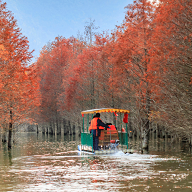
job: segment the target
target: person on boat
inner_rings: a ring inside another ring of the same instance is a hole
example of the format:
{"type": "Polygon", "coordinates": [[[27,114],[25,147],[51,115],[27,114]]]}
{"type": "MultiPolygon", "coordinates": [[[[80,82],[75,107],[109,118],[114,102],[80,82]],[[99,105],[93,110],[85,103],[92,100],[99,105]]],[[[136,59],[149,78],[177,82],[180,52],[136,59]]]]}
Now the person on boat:
{"type": "Polygon", "coordinates": [[[91,126],[90,124],[89,130],[93,135],[93,148],[94,150],[98,150],[99,137],[102,129],[104,129],[104,127],[107,128],[109,128],[109,126],[101,121],[100,117],[100,113],[96,113],[96,114],[91,121],[91,126]]]}

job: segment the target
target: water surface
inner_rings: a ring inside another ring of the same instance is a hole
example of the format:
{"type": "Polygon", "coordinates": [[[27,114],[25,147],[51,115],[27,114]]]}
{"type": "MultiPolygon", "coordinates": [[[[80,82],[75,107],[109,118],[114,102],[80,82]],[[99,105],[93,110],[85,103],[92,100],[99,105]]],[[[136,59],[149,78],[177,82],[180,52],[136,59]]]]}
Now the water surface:
{"type": "MultiPolygon", "coordinates": [[[[81,154],[76,150],[79,143],[79,137],[58,137],[44,136],[39,133],[38,138],[35,133],[21,133],[15,135],[15,144],[10,152],[4,145],[0,144],[0,191],[14,191],[18,192],[23,191],[29,192],[30,191],[99,191],[157,191],[192,191],[192,156],[189,148],[184,148],[179,144],[172,145],[169,141],[159,140],[158,142],[150,141],[150,150],[148,154],[142,154],[138,151],[133,154],[126,154],[119,152],[112,155],[103,155],[97,156],[81,154]]],[[[129,146],[139,150],[140,142],[133,140],[129,140],[129,146]]]]}

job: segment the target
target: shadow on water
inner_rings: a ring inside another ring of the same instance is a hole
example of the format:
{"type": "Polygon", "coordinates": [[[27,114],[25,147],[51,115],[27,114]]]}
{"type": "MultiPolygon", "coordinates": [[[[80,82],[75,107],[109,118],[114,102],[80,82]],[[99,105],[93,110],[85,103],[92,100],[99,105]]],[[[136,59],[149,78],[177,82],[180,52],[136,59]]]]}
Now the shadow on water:
{"type": "Polygon", "coordinates": [[[15,143],[12,149],[8,151],[6,145],[0,145],[0,190],[5,191],[79,191],[147,191],[151,192],[156,191],[192,191],[192,173],[191,169],[192,163],[192,157],[191,152],[186,143],[179,142],[174,144],[169,140],[159,139],[150,141],[149,151],[145,154],[140,154],[141,142],[135,138],[129,140],[129,147],[139,151],[133,154],[125,154],[121,152],[111,155],[100,155],[96,156],[77,153],[77,146],[80,141],[79,136],[54,136],[30,133],[16,134],[15,143]]]}

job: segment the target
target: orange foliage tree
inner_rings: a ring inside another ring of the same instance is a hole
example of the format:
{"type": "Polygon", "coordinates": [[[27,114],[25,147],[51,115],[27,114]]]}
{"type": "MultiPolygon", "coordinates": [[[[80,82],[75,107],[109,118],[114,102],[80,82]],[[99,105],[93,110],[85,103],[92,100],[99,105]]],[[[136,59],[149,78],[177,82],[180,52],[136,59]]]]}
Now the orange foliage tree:
{"type": "Polygon", "coordinates": [[[161,99],[159,100],[158,109],[159,110],[165,125],[170,131],[186,134],[187,137],[191,131],[191,126],[192,112],[190,107],[192,102],[192,91],[191,82],[192,70],[191,59],[192,51],[191,47],[192,39],[192,35],[191,26],[192,20],[191,16],[192,12],[192,2],[187,0],[179,0],[175,1],[171,0],[167,1],[161,0],[156,10],[156,17],[154,21],[154,25],[156,26],[155,31],[153,35],[153,44],[155,45],[153,51],[153,62],[159,64],[159,76],[161,79],[161,99]]]}
{"type": "Polygon", "coordinates": [[[81,108],[89,108],[110,107],[114,107],[115,105],[114,101],[115,99],[113,95],[114,93],[114,88],[112,85],[113,78],[112,73],[113,68],[112,63],[109,62],[111,47],[110,39],[108,35],[103,34],[101,35],[96,35],[94,45],[86,47],[82,52],[83,53],[78,54],[76,66],[73,69],[73,76],[71,76],[69,81],[69,85],[66,91],[67,100],[66,101],[69,105],[69,107],[72,107],[71,103],[77,105],[76,100],[81,101],[81,108]]]}
{"type": "MultiPolygon", "coordinates": [[[[40,108],[41,108],[41,121],[49,122],[51,125],[56,124],[57,133],[60,133],[60,129],[59,122],[61,122],[62,118],[68,114],[64,112],[70,104],[71,106],[71,101],[70,92],[74,92],[68,90],[68,87],[72,78],[73,78],[74,69],[77,63],[76,59],[78,55],[82,50],[83,44],[76,39],[72,37],[68,39],[61,37],[57,37],[53,42],[48,45],[44,47],[37,61],[37,65],[40,70],[40,79],[41,77],[40,86],[42,100],[40,108]],[[66,104],[66,100],[68,101],[68,105],[66,104]]],[[[54,134],[54,130],[53,129],[50,134],[54,134]]]]}
{"type": "Polygon", "coordinates": [[[1,81],[0,83],[1,89],[0,93],[1,97],[0,102],[1,118],[0,120],[2,127],[8,125],[9,134],[8,137],[8,147],[11,148],[11,142],[13,126],[22,121],[26,120],[29,116],[29,114],[33,108],[39,104],[36,98],[38,98],[37,92],[38,88],[38,82],[36,77],[35,79],[33,74],[35,73],[34,67],[26,67],[32,56],[31,52],[28,51],[29,47],[27,38],[21,34],[20,30],[17,25],[17,23],[13,16],[11,12],[6,9],[6,3],[2,3],[0,0],[0,24],[1,28],[0,33],[0,49],[2,50],[0,55],[1,71],[0,69],[1,81]]]}
{"type": "Polygon", "coordinates": [[[137,0],[132,4],[127,7],[127,11],[124,22],[121,27],[118,27],[116,31],[113,35],[115,36],[115,43],[114,48],[115,50],[111,56],[111,60],[114,64],[115,70],[114,69],[116,78],[113,78],[119,86],[118,87],[120,91],[118,92],[122,93],[122,85],[124,92],[123,97],[125,97],[128,101],[135,102],[139,116],[141,131],[143,135],[143,148],[148,148],[149,119],[149,115],[151,110],[152,101],[151,103],[152,94],[153,80],[155,77],[153,71],[153,64],[150,59],[151,40],[151,36],[153,32],[152,23],[154,15],[154,7],[149,1],[145,0],[137,0]],[[120,83],[120,79],[122,79],[122,83],[120,83]]]}

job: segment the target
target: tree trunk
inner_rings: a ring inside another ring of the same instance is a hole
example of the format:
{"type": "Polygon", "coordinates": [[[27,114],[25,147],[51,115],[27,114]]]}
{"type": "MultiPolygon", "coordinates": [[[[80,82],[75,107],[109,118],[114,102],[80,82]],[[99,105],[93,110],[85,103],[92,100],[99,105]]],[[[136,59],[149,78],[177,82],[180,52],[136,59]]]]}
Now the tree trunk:
{"type": "Polygon", "coordinates": [[[61,135],[61,131],[60,120],[59,122],[58,118],[56,118],[56,123],[57,131],[57,135],[61,135]]]}
{"type": "Polygon", "coordinates": [[[143,131],[142,145],[142,149],[144,149],[148,150],[149,139],[149,135],[147,130],[145,128],[143,131]]]}
{"type": "Polygon", "coordinates": [[[12,119],[12,110],[10,110],[10,121],[9,126],[8,139],[8,149],[11,149],[12,145],[12,141],[11,143],[12,137],[12,130],[13,126],[12,119]]]}
{"type": "Polygon", "coordinates": [[[142,149],[144,149],[148,150],[149,140],[149,121],[147,118],[144,123],[145,126],[144,126],[142,138],[142,149]]]}
{"type": "Polygon", "coordinates": [[[75,135],[76,134],[75,125],[73,125],[73,135],[75,135]]]}
{"type": "Polygon", "coordinates": [[[39,129],[37,124],[37,130],[36,128],[37,135],[39,133],[39,129]]]}
{"type": "Polygon", "coordinates": [[[72,122],[68,121],[68,126],[69,134],[72,135],[72,128],[71,123],[72,122]]]}
{"type": "Polygon", "coordinates": [[[45,127],[44,126],[46,125],[43,125],[42,130],[42,134],[45,134],[45,127]]]}
{"type": "Polygon", "coordinates": [[[49,122],[49,134],[52,135],[53,135],[53,131],[52,122],[49,122]]]}
{"type": "Polygon", "coordinates": [[[11,149],[12,145],[12,141],[11,143],[12,137],[12,123],[10,123],[9,126],[8,139],[8,149],[11,149]]]}
{"type": "MultiPolygon", "coordinates": [[[[4,130],[2,136],[2,143],[6,143],[7,142],[6,135],[6,130],[4,130]]],[[[5,129],[5,128],[4,127],[4,129],[5,129]]]]}

